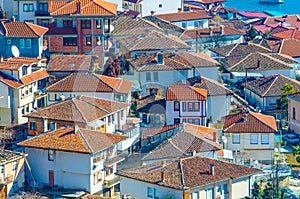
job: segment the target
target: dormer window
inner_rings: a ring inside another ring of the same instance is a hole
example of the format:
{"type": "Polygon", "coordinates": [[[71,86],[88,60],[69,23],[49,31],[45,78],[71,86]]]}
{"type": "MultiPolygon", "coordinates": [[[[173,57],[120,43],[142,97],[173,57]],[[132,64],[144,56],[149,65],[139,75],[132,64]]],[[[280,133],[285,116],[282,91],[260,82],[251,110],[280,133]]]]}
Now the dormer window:
{"type": "Polygon", "coordinates": [[[27,66],[23,66],[22,69],[22,76],[26,76],[27,74],[27,66]]]}

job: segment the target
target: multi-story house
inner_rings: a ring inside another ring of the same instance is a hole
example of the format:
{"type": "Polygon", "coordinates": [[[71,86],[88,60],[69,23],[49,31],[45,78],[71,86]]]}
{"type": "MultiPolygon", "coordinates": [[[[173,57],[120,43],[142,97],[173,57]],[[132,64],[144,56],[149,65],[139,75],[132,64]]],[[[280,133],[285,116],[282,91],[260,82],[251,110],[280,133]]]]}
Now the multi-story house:
{"type": "Polygon", "coordinates": [[[111,30],[110,21],[116,14],[117,5],[113,3],[102,1],[81,0],[77,1],[49,1],[48,6],[49,13],[54,19],[54,23],[48,25],[49,30],[46,34],[48,43],[48,49],[50,53],[77,54],[96,54],[97,52],[101,52],[108,48],[108,37],[111,30]]]}
{"type": "Polygon", "coordinates": [[[300,135],[300,92],[298,92],[294,94],[288,96],[288,119],[289,129],[293,132],[299,135],[300,135]]]}
{"type": "Polygon", "coordinates": [[[189,5],[194,6],[198,6],[198,8],[201,8],[207,10],[207,11],[212,9],[212,8],[220,5],[221,6],[223,5],[221,4],[227,0],[184,0],[185,6],[187,6],[188,8],[189,5]]]}
{"type": "Polygon", "coordinates": [[[172,85],[167,88],[166,97],[166,125],[181,123],[189,123],[204,126],[206,126],[207,106],[207,90],[190,86],[182,85],[172,85]]]}
{"type": "Polygon", "coordinates": [[[129,137],[128,139],[120,144],[120,150],[128,149],[138,142],[140,134],[139,130],[139,119],[127,117],[128,116],[130,104],[128,103],[112,101],[99,98],[84,96],[78,96],[74,98],[69,98],[59,102],[55,103],[26,115],[28,119],[28,135],[33,136],[58,129],[64,126],[77,126],[98,131],[100,133],[111,133],[116,134],[120,133],[129,137]]]}
{"type": "MultiPolygon", "coordinates": [[[[247,101],[252,105],[259,108],[260,110],[265,111],[271,111],[283,109],[280,106],[280,100],[282,96],[285,84],[291,85],[294,87],[295,91],[300,91],[300,82],[296,80],[289,78],[279,74],[275,74],[251,81],[247,82],[247,84],[245,87],[245,92],[247,101]]],[[[276,119],[280,119],[282,118],[278,118],[276,119]]]]}
{"type": "Polygon", "coordinates": [[[129,103],[131,100],[131,90],[132,82],[120,78],[116,78],[103,75],[94,74],[78,73],[72,73],[72,74],[48,86],[46,89],[48,96],[48,103],[49,105],[58,101],[63,100],[60,98],[66,98],[78,96],[82,95],[116,101],[125,102],[129,103]]]}
{"type": "MultiPolygon", "coordinates": [[[[106,133],[100,133],[96,131],[78,128],[63,128],[20,142],[19,145],[25,148],[25,152],[28,153],[28,161],[31,168],[32,176],[34,176],[36,182],[45,186],[52,187],[57,186],[63,188],[79,191],[83,191],[94,194],[98,192],[106,196],[114,196],[114,185],[118,184],[119,180],[114,174],[117,169],[117,163],[123,160],[122,156],[117,156],[117,145],[128,137],[124,136],[106,133]]],[[[31,175],[28,175],[28,180],[30,180],[31,175]]]]}
{"type": "Polygon", "coordinates": [[[0,22],[0,44],[1,46],[0,50],[0,54],[5,58],[13,56],[11,48],[12,46],[16,46],[19,50],[20,56],[27,57],[41,57],[42,52],[44,48],[43,39],[44,35],[48,29],[31,23],[25,22],[20,22],[10,21],[12,22],[5,21],[0,22]]]}
{"type": "Polygon", "coordinates": [[[219,80],[219,63],[212,58],[208,55],[204,54],[198,54],[190,52],[179,52],[175,53],[164,53],[152,54],[139,57],[128,61],[130,66],[128,74],[137,76],[142,86],[143,94],[156,93],[159,89],[165,94],[167,87],[175,82],[186,82],[187,78],[202,75],[215,80],[219,80]]]}
{"type": "Polygon", "coordinates": [[[0,126],[8,126],[12,124],[22,124],[28,122],[27,118],[22,116],[33,111],[38,107],[43,107],[45,104],[45,95],[40,95],[40,91],[45,87],[48,76],[49,76],[45,69],[41,69],[33,70],[33,66],[34,67],[41,65],[42,60],[34,58],[24,58],[21,57],[17,58],[11,58],[4,60],[0,61],[0,95],[4,96],[0,100],[0,126]]]}
{"type": "Polygon", "coordinates": [[[195,199],[202,198],[211,199],[215,198],[228,199],[232,199],[243,198],[250,195],[253,181],[253,176],[261,172],[260,170],[211,158],[198,156],[182,158],[172,162],[167,162],[163,161],[155,164],[152,164],[126,170],[122,170],[117,173],[121,176],[120,187],[122,196],[129,194],[133,197],[138,198],[162,198],[185,199],[195,199]]]}
{"type": "Polygon", "coordinates": [[[156,17],[170,22],[180,27],[187,29],[203,28],[207,28],[209,23],[209,19],[211,19],[211,15],[210,17],[205,10],[197,10],[199,11],[187,12],[179,12],[175,13],[161,14],[155,15],[156,17]]]}
{"type": "Polygon", "coordinates": [[[220,83],[214,80],[207,78],[203,76],[198,76],[200,77],[196,77],[187,79],[187,84],[197,88],[207,89],[207,117],[210,123],[214,123],[221,122],[222,118],[223,117],[229,114],[230,111],[231,97],[233,94],[233,92],[225,87],[220,83]]]}
{"type": "Polygon", "coordinates": [[[273,116],[269,116],[249,111],[246,111],[238,113],[229,115],[224,117],[224,125],[223,129],[224,135],[227,139],[227,143],[224,143],[225,149],[232,150],[236,161],[240,162],[252,160],[256,160],[267,163],[271,163],[273,161],[274,153],[274,135],[277,131],[277,128],[275,119],[273,116]]]}
{"type": "Polygon", "coordinates": [[[27,155],[23,153],[6,150],[1,149],[0,154],[0,159],[1,163],[0,164],[0,198],[8,198],[18,191],[19,191],[20,188],[24,188],[25,186],[25,174],[24,170],[25,158],[27,155]]]}

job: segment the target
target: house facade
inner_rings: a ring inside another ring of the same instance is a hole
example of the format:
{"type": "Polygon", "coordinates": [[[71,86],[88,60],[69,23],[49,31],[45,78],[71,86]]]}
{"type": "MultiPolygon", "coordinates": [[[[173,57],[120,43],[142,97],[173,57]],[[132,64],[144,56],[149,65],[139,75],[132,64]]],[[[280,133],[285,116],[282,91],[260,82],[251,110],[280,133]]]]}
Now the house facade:
{"type": "Polygon", "coordinates": [[[20,124],[27,123],[27,118],[22,116],[28,113],[30,113],[38,107],[42,107],[46,104],[45,101],[45,95],[39,92],[45,87],[49,74],[43,69],[33,70],[33,67],[40,65],[41,60],[32,58],[10,58],[1,62],[0,63],[0,94],[3,96],[0,100],[0,118],[1,116],[0,125],[3,126],[9,126],[13,124],[20,124]]]}
{"type": "Polygon", "coordinates": [[[0,45],[3,47],[0,49],[0,53],[4,58],[8,58],[16,55],[12,55],[12,46],[16,46],[19,50],[19,55],[23,57],[31,57],[35,58],[39,57],[40,59],[44,47],[43,38],[48,29],[28,22],[17,22],[13,21],[9,22],[3,21],[0,24],[0,28],[1,32],[0,37],[0,45]]]}
{"type": "MultiPolygon", "coordinates": [[[[158,14],[173,13],[178,11],[178,9],[183,9],[183,0],[177,0],[173,2],[170,2],[158,0],[151,1],[147,0],[145,1],[141,1],[137,4],[139,5],[141,10],[140,12],[142,17],[150,15],[153,13],[158,14]]],[[[125,2],[127,1],[122,1],[125,2]]]]}
{"type": "Polygon", "coordinates": [[[299,92],[292,95],[288,96],[288,121],[289,129],[293,132],[299,135],[300,133],[300,114],[299,116],[300,110],[300,96],[299,92]]]}
{"type": "Polygon", "coordinates": [[[253,181],[252,176],[260,172],[260,170],[230,163],[210,158],[198,156],[192,156],[194,157],[182,158],[173,162],[165,162],[142,166],[137,168],[120,171],[118,173],[121,177],[120,185],[121,191],[121,195],[131,194],[132,197],[141,198],[158,198],[171,197],[175,199],[185,199],[206,198],[226,198],[231,199],[238,198],[242,198],[251,194],[250,191],[253,181]]]}
{"type": "Polygon", "coordinates": [[[249,111],[226,116],[224,118],[224,127],[223,129],[224,135],[227,139],[227,143],[225,143],[225,148],[233,151],[235,157],[237,162],[249,161],[251,159],[269,163],[273,161],[274,151],[274,135],[277,131],[277,128],[275,118],[271,116],[264,115],[260,113],[251,112],[249,111]]]}
{"type": "MultiPolygon", "coordinates": [[[[32,138],[19,143],[19,146],[24,147],[26,152],[28,155],[28,161],[30,165],[32,174],[35,178],[36,181],[44,186],[52,187],[56,186],[67,189],[78,190],[85,191],[92,194],[98,192],[105,196],[113,196],[114,189],[114,185],[118,184],[118,180],[114,174],[117,168],[117,163],[125,159],[117,156],[117,144],[126,139],[125,136],[99,132],[85,129],[75,128],[61,128],[61,129],[32,138]]],[[[26,175],[27,180],[31,180],[31,176],[28,172],[26,175]]]]}
{"type": "Polygon", "coordinates": [[[129,103],[131,100],[131,90],[132,82],[118,78],[95,74],[77,73],[72,73],[72,74],[48,86],[46,89],[48,96],[48,105],[52,104],[62,100],[62,99],[76,97],[82,95],[116,101],[129,103]]]}
{"type": "Polygon", "coordinates": [[[65,4],[65,2],[55,2],[50,1],[48,4],[50,16],[54,18],[54,23],[49,25],[49,30],[46,34],[46,38],[48,43],[48,50],[50,53],[79,54],[96,54],[97,52],[101,52],[108,48],[108,38],[110,31],[110,20],[115,16],[117,5],[109,2],[93,1],[84,1],[72,1],[65,4]],[[56,7],[57,5],[61,6],[56,7]]]}
{"type": "Polygon", "coordinates": [[[176,124],[181,123],[189,123],[204,126],[206,126],[207,108],[207,90],[184,85],[172,85],[167,88],[166,97],[166,125],[176,124]]]}
{"type": "Polygon", "coordinates": [[[7,198],[11,196],[15,193],[21,188],[25,188],[25,171],[24,173],[25,160],[26,154],[7,150],[1,149],[1,162],[0,166],[1,170],[0,177],[0,187],[1,189],[0,194],[0,198],[7,198]]]}

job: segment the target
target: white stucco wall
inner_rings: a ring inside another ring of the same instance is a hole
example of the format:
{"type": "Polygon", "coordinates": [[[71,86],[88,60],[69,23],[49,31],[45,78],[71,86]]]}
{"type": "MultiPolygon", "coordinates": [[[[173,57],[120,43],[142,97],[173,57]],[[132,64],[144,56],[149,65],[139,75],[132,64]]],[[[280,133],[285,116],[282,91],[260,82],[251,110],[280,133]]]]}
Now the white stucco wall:
{"type": "Polygon", "coordinates": [[[151,14],[151,11],[154,11],[156,15],[157,14],[161,14],[178,12],[178,8],[183,8],[183,0],[168,1],[162,0],[145,0],[141,2],[142,10],[141,15],[142,17],[147,16],[151,14]],[[161,8],[160,6],[161,3],[161,8]]]}
{"type": "Polygon", "coordinates": [[[250,193],[250,179],[242,178],[244,179],[234,180],[233,179],[232,186],[232,194],[233,192],[232,197],[233,199],[238,198],[245,198],[243,197],[252,195],[250,193]]]}
{"type": "Polygon", "coordinates": [[[195,76],[203,76],[213,80],[218,81],[220,80],[220,76],[219,72],[218,67],[199,67],[197,68],[196,68],[195,72],[195,76]]]}
{"type": "Polygon", "coordinates": [[[223,117],[229,114],[230,110],[230,100],[231,96],[229,95],[218,95],[216,96],[208,96],[207,99],[207,118],[212,118],[212,122],[214,123],[223,118],[221,117],[223,117]]]}

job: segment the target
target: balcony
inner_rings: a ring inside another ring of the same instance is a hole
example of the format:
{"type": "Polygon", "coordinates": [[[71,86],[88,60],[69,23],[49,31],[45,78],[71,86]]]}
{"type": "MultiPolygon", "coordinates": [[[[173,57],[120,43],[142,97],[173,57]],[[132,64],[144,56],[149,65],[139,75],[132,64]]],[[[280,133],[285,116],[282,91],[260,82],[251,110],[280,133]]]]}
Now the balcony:
{"type": "Polygon", "coordinates": [[[13,175],[9,175],[5,178],[0,180],[0,185],[3,185],[1,186],[6,185],[14,181],[14,179],[13,175]]]}
{"type": "Polygon", "coordinates": [[[35,16],[50,16],[50,13],[47,11],[42,10],[38,10],[36,11],[35,12],[35,16]]]}
{"type": "Polygon", "coordinates": [[[120,183],[120,177],[116,177],[110,180],[104,180],[104,184],[103,182],[104,187],[108,188],[113,186],[119,183],[120,183]]]}

